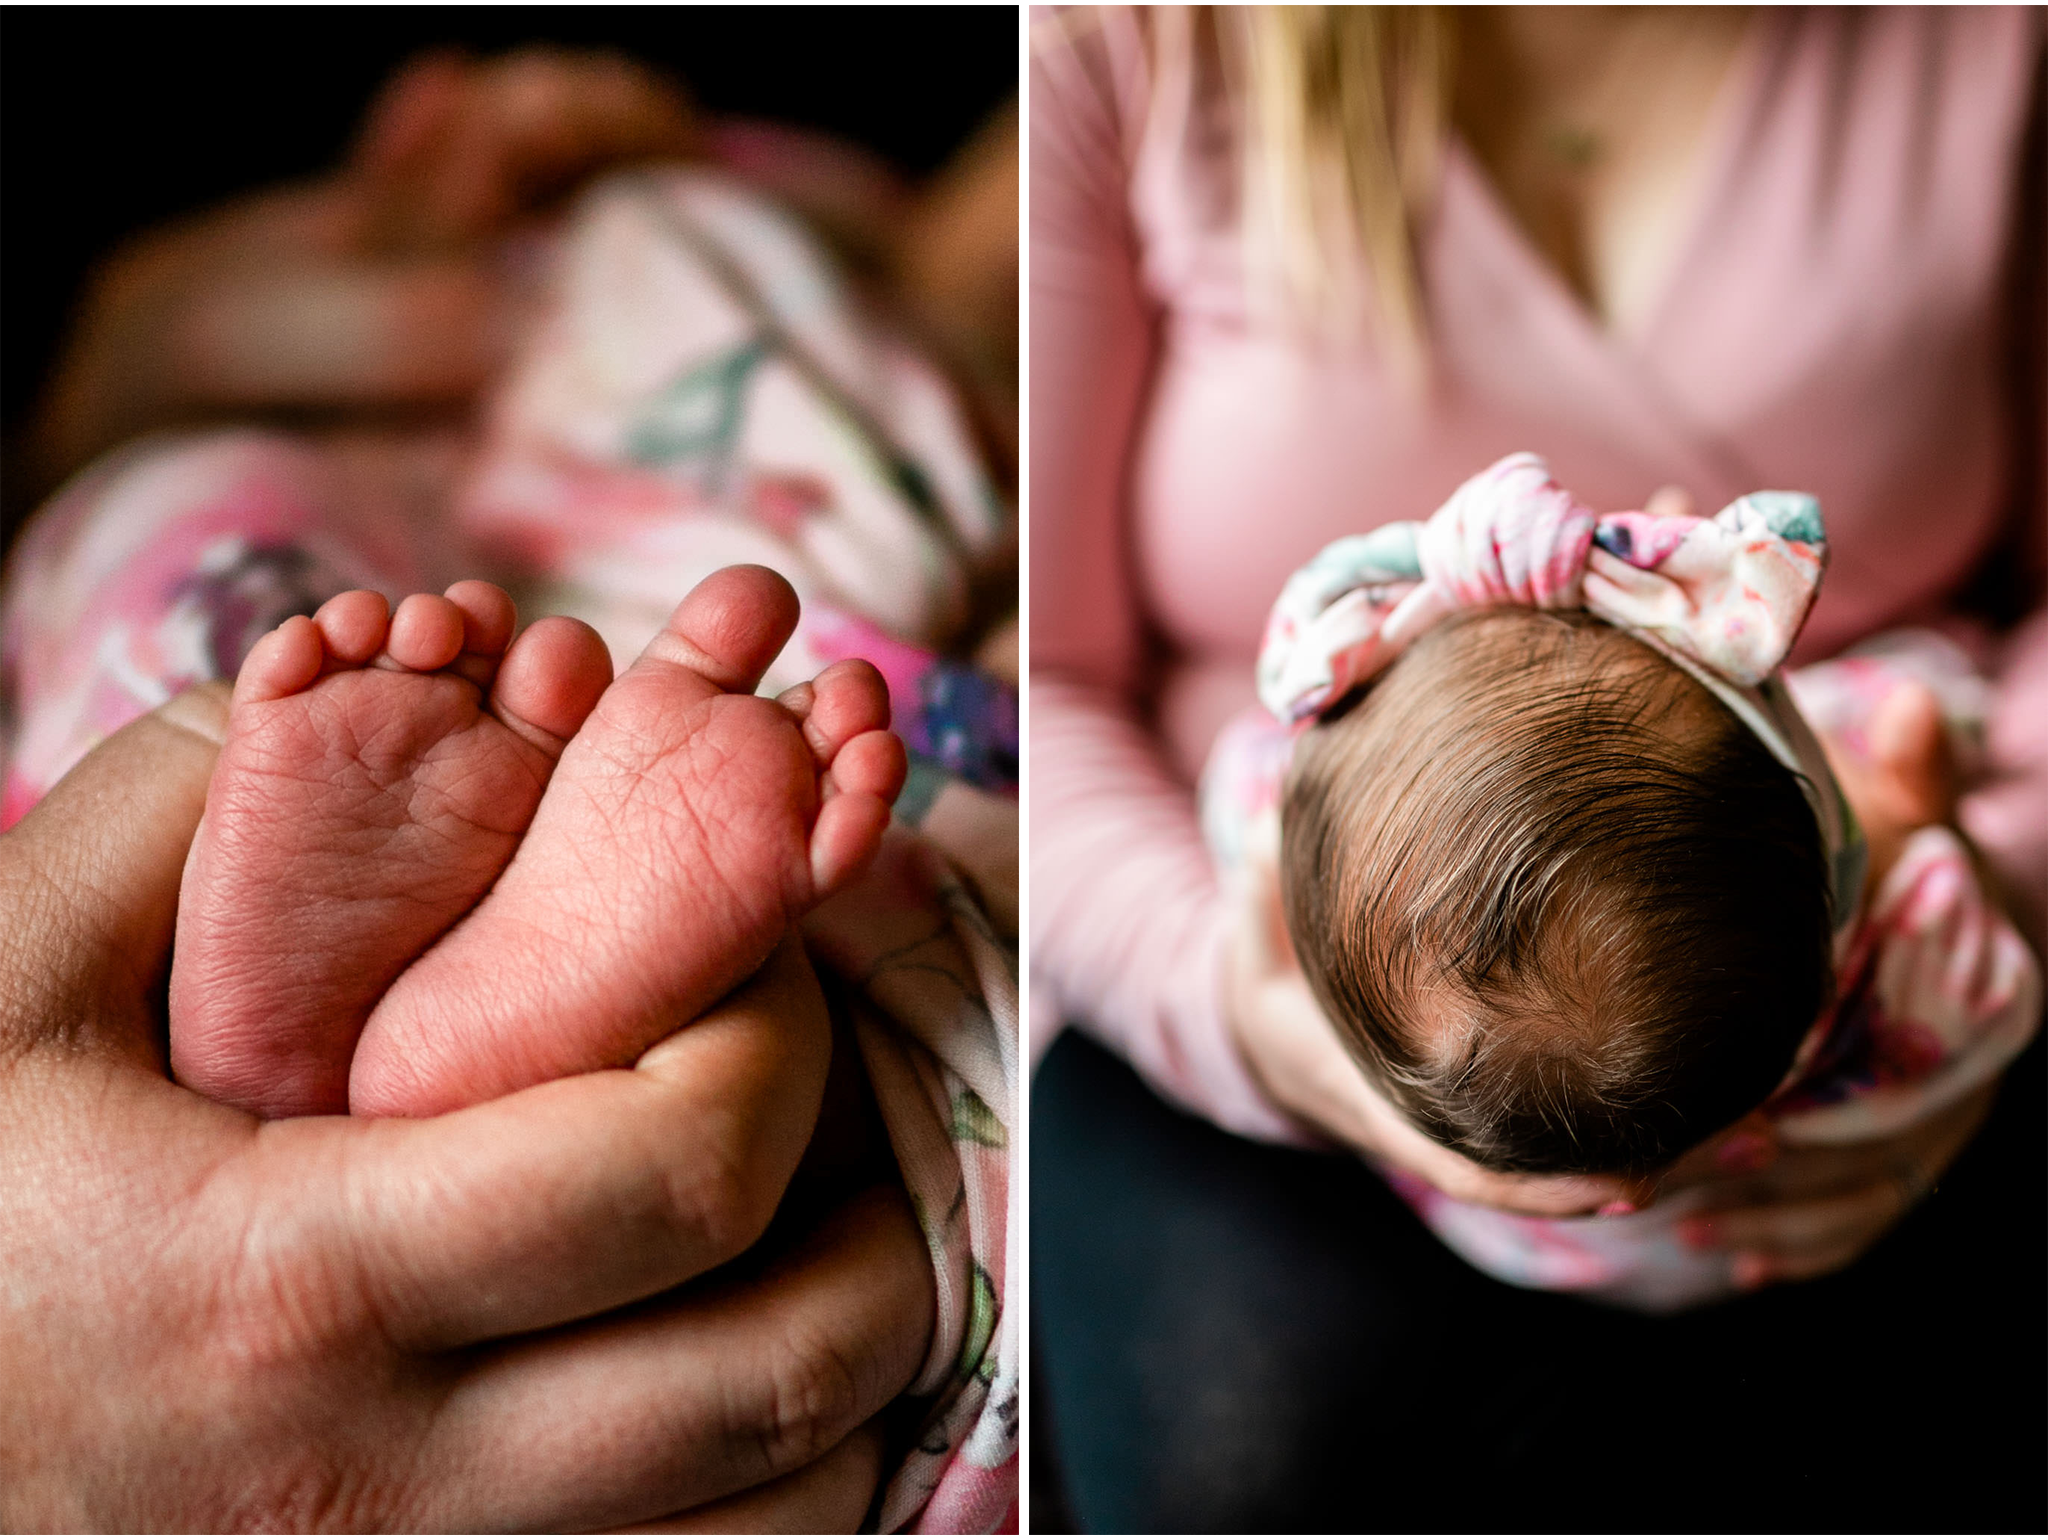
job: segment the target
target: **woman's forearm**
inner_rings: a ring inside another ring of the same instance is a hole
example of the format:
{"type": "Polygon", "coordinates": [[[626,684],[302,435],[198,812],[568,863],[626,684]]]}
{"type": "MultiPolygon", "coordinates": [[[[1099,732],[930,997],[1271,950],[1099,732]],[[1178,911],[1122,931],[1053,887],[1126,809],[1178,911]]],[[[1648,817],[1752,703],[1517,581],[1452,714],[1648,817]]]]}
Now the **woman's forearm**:
{"type": "Polygon", "coordinates": [[[1193,795],[1168,771],[1159,744],[1112,692],[1041,672],[1034,674],[1031,724],[1033,785],[1031,944],[1036,988],[1051,994],[1063,1021],[1081,1025],[1124,1055],[1161,1093],[1235,1132],[1267,1140],[1298,1141],[1299,1129],[1274,1109],[1245,1069],[1224,1020],[1223,975],[1227,914],[1213,865],[1200,835],[1193,795]]]}

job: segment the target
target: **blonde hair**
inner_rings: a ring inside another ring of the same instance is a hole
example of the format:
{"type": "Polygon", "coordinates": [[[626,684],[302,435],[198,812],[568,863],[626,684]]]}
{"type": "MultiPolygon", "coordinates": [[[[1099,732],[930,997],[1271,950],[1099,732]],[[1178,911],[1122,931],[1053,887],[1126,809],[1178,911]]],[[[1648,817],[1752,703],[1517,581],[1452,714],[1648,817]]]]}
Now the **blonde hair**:
{"type": "Polygon", "coordinates": [[[1397,364],[1419,369],[1427,351],[1427,309],[1414,238],[1434,194],[1440,148],[1449,119],[1454,37],[1448,11],[1431,6],[1252,6],[1248,7],[1166,7],[1139,13],[1154,67],[1153,118],[1147,134],[1183,134],[1199,77],[1213,58],[1230,111],[1240,159],[1240,216],[1252,290],[1280,312],[1328,333],[1372,332],[1397,364]]]}

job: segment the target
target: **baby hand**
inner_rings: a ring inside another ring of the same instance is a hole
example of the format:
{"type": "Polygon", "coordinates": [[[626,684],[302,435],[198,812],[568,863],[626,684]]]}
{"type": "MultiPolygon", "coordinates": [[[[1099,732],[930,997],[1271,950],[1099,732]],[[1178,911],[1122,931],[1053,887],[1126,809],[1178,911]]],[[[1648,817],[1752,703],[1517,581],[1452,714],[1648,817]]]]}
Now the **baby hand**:
{"type": "Polygon", "coordinates": [[[1699,1181],[1706,1205],[1679,1224],[1680,1238],[1697,1249],[1729,1253],[1733,1280],[1741,1288],[1818,1277],[1847,1266],[1879,1240],[1933,1189],[1982,1124],[1998,1091],[1994,1083],[1890,1138],[1843,1146],[1781,1146],[1752,1138],[1740,1124],[1736,1136],[1711,1141],[1675,1168],[1667,1184],[1676,1186],[1686,1173],[1721,1168],[1699,1181]]]}

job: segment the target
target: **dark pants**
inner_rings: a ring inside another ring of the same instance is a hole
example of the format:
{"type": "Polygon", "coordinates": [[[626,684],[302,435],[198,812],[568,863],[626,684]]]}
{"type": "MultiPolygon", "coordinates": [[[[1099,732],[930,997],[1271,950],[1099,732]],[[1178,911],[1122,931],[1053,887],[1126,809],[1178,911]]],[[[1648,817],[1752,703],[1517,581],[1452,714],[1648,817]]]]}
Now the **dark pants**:
{"type": "Polygon", "coordinates": [[[1673,1318],[1648,1318],[1498,1284],[1455,1258],[1357,1161],[1245,1143],[1163,1105],[1122,1062],[1072,1032],[1051,1049],[1033,1084],[1031,1231],[1038,1394],[1074,1526],[1087,1531],[2042,1530],[2048,1523],[2048,1222],[2041,1045],[2016,1064],[1990,1124],[1923,1207],[1847,1272],[1673,1318]]]}

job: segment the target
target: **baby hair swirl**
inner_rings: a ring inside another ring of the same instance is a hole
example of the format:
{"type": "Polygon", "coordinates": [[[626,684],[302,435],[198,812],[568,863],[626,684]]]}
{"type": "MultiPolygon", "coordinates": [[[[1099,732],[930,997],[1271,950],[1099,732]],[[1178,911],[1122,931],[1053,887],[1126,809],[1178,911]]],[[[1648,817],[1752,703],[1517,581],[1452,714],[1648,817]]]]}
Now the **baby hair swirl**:
{"type": "Polygon", "coordinates": [[[1709,691],[1643,643],[1581,612],[1499,608],[1455,614],[1424,636],[1370,688],[1329,715],[1299,743],[1282,802],[1282,884],[1288,924],[1309,982],[1361,1065],[1424,1132],[1494,1170],[1538,1173],[1651,1171],[1762,1103],[1783,1077],[1832,990],[1827,874],[1820,827],[1793,774],[1709,691]]]}

